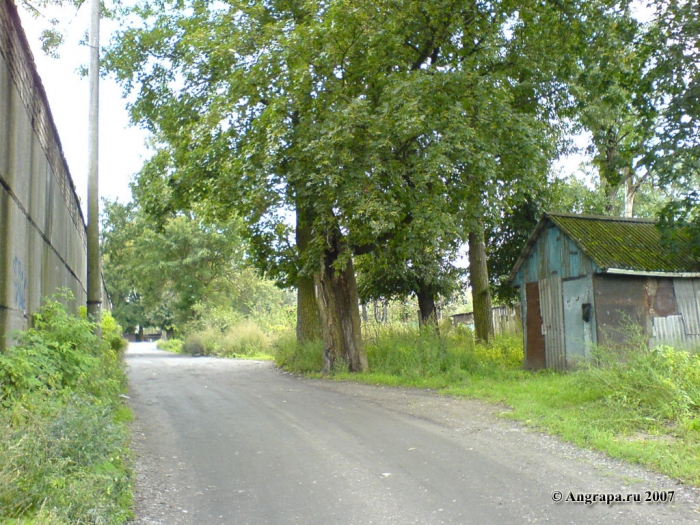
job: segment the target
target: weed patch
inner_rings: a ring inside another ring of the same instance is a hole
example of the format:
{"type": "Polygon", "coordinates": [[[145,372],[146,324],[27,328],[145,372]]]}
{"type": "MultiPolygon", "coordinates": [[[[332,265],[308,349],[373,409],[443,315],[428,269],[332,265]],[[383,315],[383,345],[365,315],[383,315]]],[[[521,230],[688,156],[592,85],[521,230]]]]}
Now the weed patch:
{"type": "Polygon", "coordinates": [[[170,352],[179,354],[183,352],[183,348],[184,342],[180,339],[174,339],[162,340],[162,339],[157,342],[157,348],[170,352]]]}
{"type": "Polygon", "coordinates": [[[223,330],[213,327],[191,333],[186,338],[182,346],[182,352],[194,355],[206,355],[222,357],[255,358],[269,359],[272,347],[271,340],[255,322],[246,320],[223,330]]]}
{"type": "Polygon", "coordinates": [[[131,493],[131,473],[128,461],[128,435],[125,424],[131,417],[130,410],[120,401],[126,382],[119,355],[124,346],[119,335],[119,328],[108,315],[103,319],[103,341],[97,340],[91,323],[83,316],[71,316],[60,302],[53,300],[48,302],[36,316],[34,328],[15,335],[16,344],[0,356],[0,521],[7,523],[80,524],[123,523],[130,515],[131,493]]]}

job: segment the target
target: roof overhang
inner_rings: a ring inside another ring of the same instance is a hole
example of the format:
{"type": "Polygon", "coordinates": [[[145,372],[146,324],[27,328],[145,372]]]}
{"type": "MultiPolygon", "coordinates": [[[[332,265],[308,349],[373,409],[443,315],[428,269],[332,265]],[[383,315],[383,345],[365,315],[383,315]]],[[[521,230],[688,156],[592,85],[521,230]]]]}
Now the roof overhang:
{"type": "Polygon", "coordinates": [[[700,278],[700,272],[673,272],[651,271],[639,271],[626,269],[612,268],[602,269],[601,273],[617,275],[623,275],[647,277],[676,278],[700,278]]]}
{"type": "Polygon", "coordinates": [[[539,236],[539,235],[544,228],[549,219],[548,218],[547,213],[544,213],[539,222],[529,236],[520,256],[514,266],[506,281],[507,284],[512,285],[521,267],[530,253],[539,236]]]}

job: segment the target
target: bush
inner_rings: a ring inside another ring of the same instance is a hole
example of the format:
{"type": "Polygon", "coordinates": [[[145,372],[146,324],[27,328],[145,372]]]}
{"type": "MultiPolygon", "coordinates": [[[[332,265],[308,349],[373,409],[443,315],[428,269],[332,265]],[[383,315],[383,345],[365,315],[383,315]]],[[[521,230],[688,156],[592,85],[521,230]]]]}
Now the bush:
{"type": "Polygon", "coordinates": [[[700,414],[700,355],[683,350],[677,350],[668,346],[660,346],[650,350],[645,344],[628,347],[600,348],[596,350],[593,362],[581,373],[585,380],[606,392],[606,402],[623,406],[638,418],[655,420],[680,421],[699,418],[700,414]]]}
{"type": "Polygon", "coordinates": [[[0,522],[18,519],[44,524],[79,524],[120,523],[128,519],[131,499],[131,474],[126,457],[128,437],[124,423],[131,413],[121,402],[120,395],[124,392],[126,380],[119,357],[115,335],[120,329],[108,316],[102,328],[106,338],[99,342],[94,334],[94,325],[83,317],[70,315],[59,301],[51,299],[34,318],[34,328],[15,334],[16,345],[0,356],[0,522]]]}
{"type": "Polygon", "coordinates": [[[228,328],[224,331],[211,327],[207,329],[195,332],[188,335],[182,347],[184,352],[194,355],[208,355],[224,357],[248,357],[269,355],[272,347],[270,340],[255,322],[249,321],[244,321],[228,328]]]}
{"type": "Polygon", "coordinates": [[[101,328],[102,330],[102,338],[108,345],[111,349],[121,355],[126,349],[128,345],[127,341],[121,337],[122,329],[109,311],[103,311],[102,316],[101,328]]]}
{"type": "MultiPolygon", "coordinates": [[[[411,380],[441,378],[446,382],[463,380],[470,374],[489,374],[498,369],[520,368],[523,357],[522,339],[518,336],[499,336],[490,345],[475,345],[472,332],[462,327],[442,326],[439,332],[400,324],[385,325],[374,323],[365,323],[363,333],[370,371],[377,374],[411,380]]],[[[294,336],[290,335],[275,342],[275,358],[278,365],[300,373],[315,373],[321,370],[323,355],[323,346],[321,342],[299,346],[294,336]]]]}
{"type": "Polygon", "coordinates": [[[273,346],[274,357],[277,365],[299,373],[319,373],[322,367],[323,357],[323,343],[319,340],[302,346],[297,343],[296,335],[292,333],[288,333],[276,340],[273,346]]]}
{"type": "Polygon", "coordinates": [[[162,339],[157,342],[157,348],[167,351],[179,354],[183,352],[183,346],[184,342],[179,339],[172,339],[164,340],[162,339]]]}

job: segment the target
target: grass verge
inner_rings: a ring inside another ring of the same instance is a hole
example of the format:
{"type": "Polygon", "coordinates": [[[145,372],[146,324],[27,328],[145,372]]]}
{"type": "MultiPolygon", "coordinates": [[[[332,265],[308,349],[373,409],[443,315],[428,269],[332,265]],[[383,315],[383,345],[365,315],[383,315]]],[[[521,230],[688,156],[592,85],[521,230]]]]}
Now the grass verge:
{"type": "Polygon", "coordinates": [[[0,522],[44,525],[83,524],[117,524],[125,522],[131,515],[132,477],[129,461],[127,423],[133,416],[121,398],[127,384],[119,355],[125,346],[119,336],[119,328],[108,313],[103,318],[103,340],[95,338],[93,325],[82,316],[71,316],[59,301],[51,300],[35,317],[34,328],[15,335],[16,345],[0,355],[0,522]]]}
{"type": "MultiPolygon", "coordinates": [[[[533,428],[557,435],[577,445],[602,451],[613,457],[638,463],[689,484],[700,485],[700,357],[696,354],[667,347],[649,350],[643,340],[632,333],[625,347],[597,349],[590,365],[568,374],[548,371],[531,372],[520,369],[522,346],[520,337],[501,337],[488,346],[474,344],[470,332],[444,329],[441,336],[400,327],[374,327],[366,331],[365,338],[371,373],[364,374],[334,373],[332,379],[387,385],[438,389],[445,395],[469,397],[507,405],[512,409],[505,417],[520,421],[533,428]]],[[[317,376],[322,356],[318,345],[298,347],[292,339],[276,344],[276,358],[279,365],[298,373],[317,376]]]]}

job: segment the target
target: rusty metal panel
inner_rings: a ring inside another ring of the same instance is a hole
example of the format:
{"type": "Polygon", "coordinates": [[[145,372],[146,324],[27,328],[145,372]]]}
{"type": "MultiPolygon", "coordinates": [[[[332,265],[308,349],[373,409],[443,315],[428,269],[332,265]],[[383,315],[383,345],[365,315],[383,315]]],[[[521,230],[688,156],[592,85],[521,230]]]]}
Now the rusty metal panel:
{"type": "Polygon", "coordinates": [[[545,341],[546,359],[547,367],[557,370],[562,370],[566,369],[565,348],[564,323],[562,297],[562,282],[560,277],[554,276],[539,281],[540,308],[543,322],[542,329],[545,341]]]}
{"type": "Polygon", "coordinates": [[[542,318],[540,310],[540,295],[538,282],[526,283],[526,313],[526,319],[525,340],[526,344],[525,353],[525,366],[530,369],[541,369],[546,367],[545,339],[542,332],[543,328],[542,318]]]}
{"type": "Polygon", "coordinates": [[[644,333],[646,333],[647,305],[646,278],[640,277],[593,274],[593,285],[595,301],[595,314],[598,343],[602,345],[608,343],[625,344],[629,340],[630,324],[639,325],[644,333]]]}
{"type": "Polygon", "coordinates": [[[698,292],[700,287],[692,279],[673,279],[673,283],[678,309],[683,318],[686,332],[687,335],[700,335],[700,308],[698,304],[698,292]]]}
{"type": "Polygon", "coordinates": [[[666,278],[650,278],[647,285],[648,303],[650,306],[650,315],[657,317],[665,317],[679,314],[676,298],[673,285],[673,280],[666,278]]]}
{"type": "MultiPolygon", "coordinates": [[[[527,304],[526,285],[522,284],[524,285],[519,288],[520,303],[521,307],[521,320],[527,320],[527,304]]],[[[524,352],[522,365],[524,369],[527,367],[527,355],[526,351],[527,347],[527,331],[523,322],[522,338],[523,336],[523,346],[524,352]]]]}

